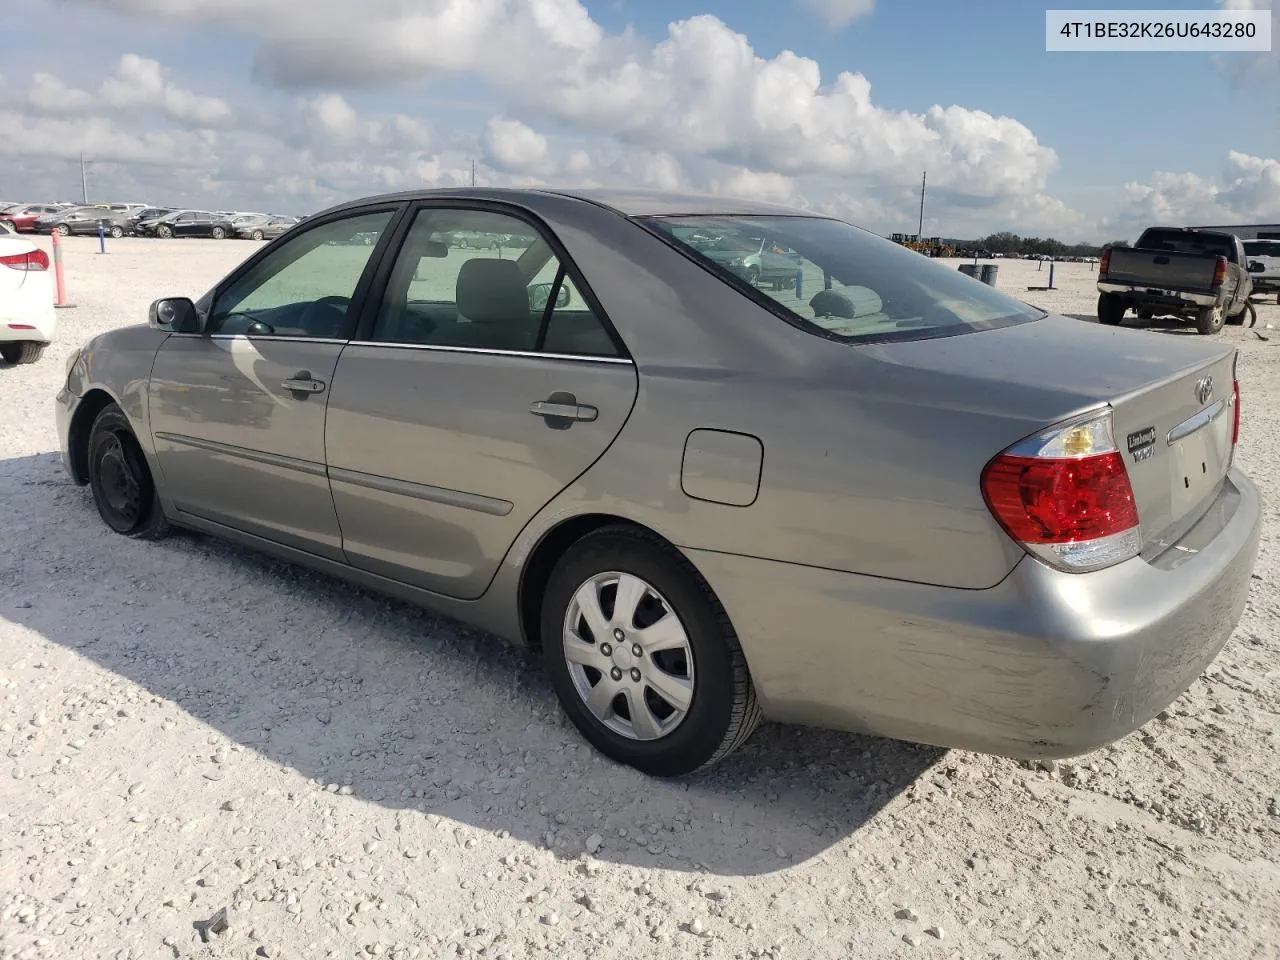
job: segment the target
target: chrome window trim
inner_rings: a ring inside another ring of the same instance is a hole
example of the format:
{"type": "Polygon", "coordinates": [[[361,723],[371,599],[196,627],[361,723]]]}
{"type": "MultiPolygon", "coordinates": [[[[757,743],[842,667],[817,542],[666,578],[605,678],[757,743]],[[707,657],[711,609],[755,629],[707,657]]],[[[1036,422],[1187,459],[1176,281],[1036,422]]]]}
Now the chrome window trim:
{"type": "Polygon", "coordinates": [[[610,357],[582,354],[566,354],[547,352],[529,351],[413,343],[394,341],[350,340],[349,345],[354,346],[427,351],[433,352],[522,357],[538,359],[579,361],[634,366],[634,360],[624,357],[610,357]]]}
{"type": "Polygon", "coordinates": [[[421,344],[393,341],[353,340],[301,336],[229,334],[215,334],[181,333],[175,332],[168,335],[174,337],[228,341],[232,340],[312,343],[466,354],[522,357],[536,359],[587,362],[634,366],[634,360],[626,357],[609,357],[594,355],[511,350],[430,344],[421,344]]]}

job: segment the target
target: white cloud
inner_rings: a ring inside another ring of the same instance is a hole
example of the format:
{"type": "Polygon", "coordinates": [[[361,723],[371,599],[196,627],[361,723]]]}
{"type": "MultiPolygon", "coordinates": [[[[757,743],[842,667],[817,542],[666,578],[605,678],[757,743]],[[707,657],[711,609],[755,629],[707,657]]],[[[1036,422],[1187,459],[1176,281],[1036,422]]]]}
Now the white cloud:
{"type": "Polygon", "coordinates": [[[101,100],[116,108],[150,107],[159,108],[172,119],[192,126],[209,127],[223,125],[231,119],[232,113],[228,104],[219,98],[200,96],[174,84],[166,78],[167,70],[156,61],[133,54],[125,54],[119,59],[115,75],[103,81],[100,93],[101,100]]]}
{"type": "Polygon", "coordinates": [[[874,9],[875,0],[801,0],[803,5],[819,15],[829,26],[839,29],[859,18],[869,15],[874,9]]]}
{"type": "Polygon", "coordinates": [[[1117,214],[1103,222],[1110,231],[1136,231],[1151,225],[1178,225],[1280,222],[1280,160],[1256,157],[1236,151],[1229,151],[1221,176],[1205,177],[1193,173],[1156,172],[1147,183],[1133,182],[1125,184],[1123,204],[1117,214]]]}
{"type": "Polygon", "coordinates": [[[26,96],[27,104],[41,113],[56,114],[81,112],[93,106],[95,99],[93,95],[85,91],[67,85],[56,76],[44,72],[33,74],[26,96]]]}
{"type": "Polygon", "coordinates": [[[791,178],[774,172],[761,172],[740,168],[730,172],[725,178],[714,178],[710,184],[711,192],[723,195],[779,203],[790,203],[796,199],[796,184],[791,178]]]}
{"type": "MultiPolygon", "coordinates": [[[[1256,93],[1268,92],[1274,94],[1280,81],[1280,6],[1272,0],[1218,0],[1219,6],[1228,11],[1256,11],[1271,10],[1272,48],[1270,52],[1247,52],[1219,54],[1215,58],[1218,67],[1239,85],[1256,93]]],[[[1280,115],[1275,122],[1280,123],[1280,115]]]]}
{"type": "Polygon", "coordinates": [[[498,169],[509,172],[527,174],[546,169],[548,158],[548,142],[545,136],[538,133],[522,122],[496,116],[488,121],[481,141],[487,160],[498,169]]]}

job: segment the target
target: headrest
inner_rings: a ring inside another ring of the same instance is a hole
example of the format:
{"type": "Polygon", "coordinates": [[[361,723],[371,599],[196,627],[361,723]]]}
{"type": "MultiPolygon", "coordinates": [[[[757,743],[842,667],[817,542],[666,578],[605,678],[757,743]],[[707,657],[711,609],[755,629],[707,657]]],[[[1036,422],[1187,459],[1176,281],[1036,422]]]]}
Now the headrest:
{"type": "Polygon", "coordinates": [[[516,261],[481,257],[469,260],[462,265],[456,287],[456,299],[458,314],[475,323],[491,323],[527,320],[530,312],[525,280],[516,261]]]}

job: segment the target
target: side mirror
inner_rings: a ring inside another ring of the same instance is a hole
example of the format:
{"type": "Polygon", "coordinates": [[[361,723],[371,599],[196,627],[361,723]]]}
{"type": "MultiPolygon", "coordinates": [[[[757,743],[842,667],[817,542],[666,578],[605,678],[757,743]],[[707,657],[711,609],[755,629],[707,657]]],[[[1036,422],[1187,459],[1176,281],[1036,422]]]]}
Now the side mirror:
{"type": "Polygon", "coordinates": [[[184,296],[157,300],[150,305],[148,322],[151,327],[168,333],[202,333],[202,322],[192,301],[184,296]]]}
{"type": "Polygon", "coordinates": [[[1252,273],[1258,273],[1265,272],[1266,268],[1265,264],[1260,261],[1249,261],[1247,270],[1252,273]]]}
{"type": "MultiPolygon", "coordinates": [[[[529,289],[529,302],[531,311],[539,312],[545,309],[551,294],[553,283],[541,283],[532,285],[529,289]]],[[[562,283],[559,288],[556,299],[556,308],[568,306],[570,299],[570,290],[562,283]]]]}

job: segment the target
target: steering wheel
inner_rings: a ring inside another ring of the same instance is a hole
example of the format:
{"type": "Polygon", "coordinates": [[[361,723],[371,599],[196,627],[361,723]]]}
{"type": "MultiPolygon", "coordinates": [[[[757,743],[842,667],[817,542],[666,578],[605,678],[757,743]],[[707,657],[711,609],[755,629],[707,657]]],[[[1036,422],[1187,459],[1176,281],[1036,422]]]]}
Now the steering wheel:
{"type": "Polygon", "coordinates": [[[350,304],[350,298],[338,295],[330,295],[316,300],[307,305],[297,323],[298,327],[306,331],[310,335],[336,335],[345,317],[346,312],[350,304]],[[320,313],[327,308],[340,308],[341,315],[331,320],[320,313]],[[313,331],[311,324],[313,320],[325,323],[325,328],[320,331],[313,331]]]}

